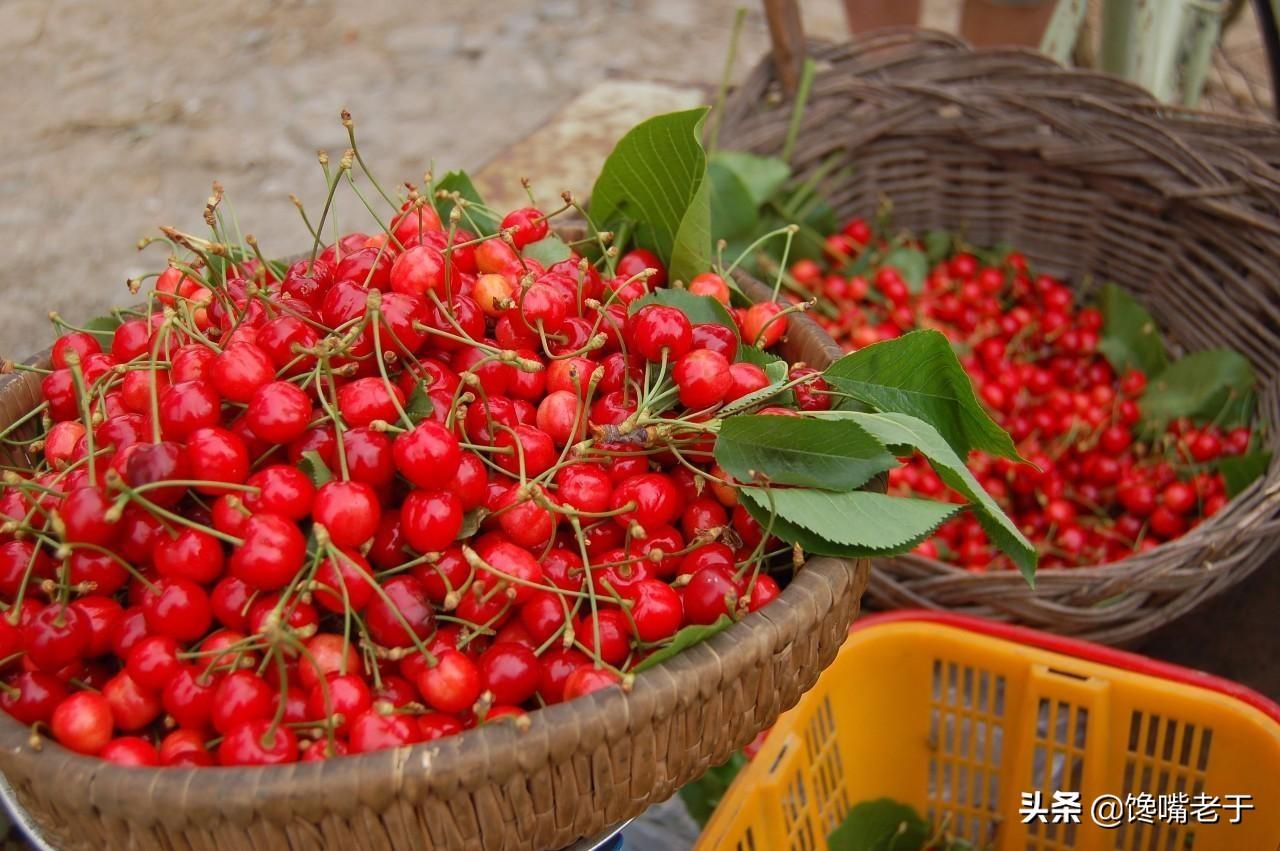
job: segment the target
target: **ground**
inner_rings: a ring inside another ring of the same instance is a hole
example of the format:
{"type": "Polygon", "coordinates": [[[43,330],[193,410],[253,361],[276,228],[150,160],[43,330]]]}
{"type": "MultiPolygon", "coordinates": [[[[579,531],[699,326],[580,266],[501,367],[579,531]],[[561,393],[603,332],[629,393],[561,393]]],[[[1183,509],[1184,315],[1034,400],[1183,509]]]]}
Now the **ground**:
{"type": "MultiPolygon", "coordinates": [[[[732,0],[512,0],[482,4],[377,0],[349,4],[326,0],[229,0],[208,4],[163,0],[102,2],[7,0],[0,7],[0,67],[4,68],[3,110],[0,224],[15,248],[1,275],[0,356],[26,356],[51,341],[46,315],[51,308],[81,320],[128,301],[124,280],[163,264],[160,248],[139,255],[133,245],[163,223],[196,230],[212,179],[224,182],[245,229],[257,235],[268,254],[298,251],[306,235],[287,196],[293,191],[318,206],[324,184],[314,157],[318,147],[340,152],[347,142],[337,114],[344,105],[356,113],[366,157],[386,181],[419,180],[428,166],[476,168],[508,143],[529,133],[573,97],[604,78],[629,77],[709,85],[719,78],[735,4],[732,0]]],[[[742,46],[743,67],[765,50],[765,26],[758,5],[752,2],[742,46]]],[[[813,32],[832,31],[841,22],[837,0],[806,3],[806,16],[813,32]]],[[[577,156],[571,138],[559,155],[577,156]]]]}

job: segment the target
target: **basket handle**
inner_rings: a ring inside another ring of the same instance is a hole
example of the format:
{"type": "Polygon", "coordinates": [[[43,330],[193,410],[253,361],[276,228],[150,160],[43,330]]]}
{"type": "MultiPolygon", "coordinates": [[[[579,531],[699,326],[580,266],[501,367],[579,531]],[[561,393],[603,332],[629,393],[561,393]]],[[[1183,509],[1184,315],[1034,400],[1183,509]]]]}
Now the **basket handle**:
{"type": "Polygon", "coordinates": [[[762,0],[769,29],[773,58],[783,89],[788,96],[794,95],[801,75],[806,55],[805,39],[799,6],[797,0],[762,0]]]}

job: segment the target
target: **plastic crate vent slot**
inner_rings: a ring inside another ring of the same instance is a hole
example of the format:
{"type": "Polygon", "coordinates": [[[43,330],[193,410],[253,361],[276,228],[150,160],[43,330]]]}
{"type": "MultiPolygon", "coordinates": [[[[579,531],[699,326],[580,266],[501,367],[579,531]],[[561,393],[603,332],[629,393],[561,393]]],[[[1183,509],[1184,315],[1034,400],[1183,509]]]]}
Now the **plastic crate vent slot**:
{"type": "Polygon", "coordinates": [[[843,766],[838,745],[836,720],[834,710],[829,696],[824,696],[805,728],[805,742],[809,780],[819,821],[818,827],[823,836],[827,836],[841,824],[852,806],[847,790],[843,766]]]}
{"type": "MultiPolygon", "coordinates": [[[[1206,726],[1136,710],[1131,713],[1125,760],[1121,797],[1148,792],[1158,800],[1162,795],[1186,794],[1191,801],[1206,791],[1205,775],[1208,768],[1213,739],[1213,730],[1206,726]]],[[[1122,825],[1116,832],[1114,847],[1119,851],[1192,851],[1195,847],[1194,824],[1180,825],[1153,816],[1151,824],[1144,821],[1122,825]]]]}
{"type": "MultiPolygon", "coordinates": [[[[1077,705],[1057,697],[1041,696],[1036,703],[1031,768],[1028,789],[1041,791],[1045,801],[1051,801],[1055,791],[1082,792],[1086,747],[1088,741],[1089,711],[1087,707],[1077,705]]],[[[1067,851],[1075,847],[1079,825],[1033,822],[1027,826],[1027,851],[1067,851]]]]}
{"type": "Polygon", "coordinates": [[[748,826],[743,836],[735,845],[735,851],[757,851],[757,847],[755,841],[754,828],[748,826]]]}
{"type": "Polygon", "coordinates": [[[1003,755],[1006,683],[1005,677],[987,670],[935,657],[932,668],[932,679],[929,742],[931,754],[928,767],[928,818],[935,823],[946,821],[952,833],[977,845],[989,842],[999,821],[1000,768],[1003,755]]]}

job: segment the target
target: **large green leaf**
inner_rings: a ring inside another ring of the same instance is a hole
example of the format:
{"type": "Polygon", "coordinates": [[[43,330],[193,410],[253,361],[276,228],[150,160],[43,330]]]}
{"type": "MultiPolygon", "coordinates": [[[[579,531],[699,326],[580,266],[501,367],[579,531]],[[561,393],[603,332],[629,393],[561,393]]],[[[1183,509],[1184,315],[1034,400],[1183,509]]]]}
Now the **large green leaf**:
{"type": "Polygon", "coordinates": [[[1256,379],[1249,362],[1240,354],[1230,349],[1221,348],[1194,352],[1172,363],[1150,381],[1140,403],[1143,415],[1149,422],[1160,424],[1183,416],[1200,421],[1215,420],[1221,425],[1227,426],[1246,421],[1251,414],[1253,389],[1256,379]]]}
{"type": "Polygon", "coordinates": [[[1124,290],[1113,283],[1108,283],[1102,289],[1099,300],[1099,306],[1104,318],[1103,332],[1097,347],[1107,358],[1117,373],[1122,373],[1130,369],[1138,369],[1153,378],[1167,366],[1167,354],[1157,324],[1145,308],[1124,290]]]}
{"type": "MultiPolygon", "coordinates": [[[[469,229],[477,229],[480,235],[490,235],[497,232],[500,222],[494,215],[482,208],[484,203],[466,171],[458,170],[449,172],[434,184],[434,190],[438,193],[442,191],[449,193],[457,192],[459,196],[471,204],[465,208],[461,226],[469,229]]],[[[455,203],[450,197],[434,197],[432,201],[442,220],[447,224],[455,203]]]]}
{"type": "Polygon", "coordinates": [[[873,477],[898,465],[896,460],[875,437],[857,423],[847,419],[815,419],[802,417],[732,416],[723,420],[715,446],[715,457],[721,466],[739,481],[752,482],[761,474],[770,483],[845,491],[860,487],[873,477]]]}
{"type": "Polygon", "coordinates": [[[749,189],[735,172],[712,159],[707,168],[707,178],[710,184],[711,234],[713,240],[729,239],[737,235],[753,237],[756,233],[759,221],[758,206],[753,199],[749,189]]]}
{"type": "Polygon", "coordinates": [[[706,177],[707,159],[700,141],[701,125],[707,111],[706,107],[656,116],[634,127],[617,144],[606,161],[591,193],[590,219],[597,228],[616,230],[620,222],[630,221],[635,224],[634,238],[638,245],[655,251],[667,264],[670,279],[686,281],[709,268],[712,260],[710,190],[706,177]]]}
{"type": "Polygon", "coordinates": [[[721,150],[712,154],[709,161],[710,167],[717,167],[728,171],[735,175],[747,191],[754,206],[758,209],[775,196],[784,186],[790,175],[790,168],[786,162],[776,157],[765,157],[743,152],[721,150]]]}
{"type": "Polygon", "coordinates": [[[1218,463],[1217,468],[1224,478],[1227,496],[1233,498],[1244,490],[1267,471],[1271,463],[1272,453],[1264,450],[1258,450],[1241,455],[1224,457],[1218,463]]]}
{"type": "Polygon", "coordinates": [[[880,798],[856,804],[849,812],[842,823],[827,838],[827,847],[832,851],[922,851],[931,836],[930,825],[909,805],[887,798],[880,798]]]}
{"type": "Polygon", "coordinates": [[[727,308],[713,297],[698,295],[682,289],[672,288],[660,288],[631,303],[627,311],[632,315],[647,304],[657,304],[673,307],[683,312],[692,324],[716,324],[728,326],[737,335],[737,326],[727,308]]]}
{"type": "Polygon", "coordinates": [[[844,419],[856,423],[896,454],[904,454],[912,449],[918,450],[928,459],[945,484],[970,500],[972,509],[987,535],[1000,549],[1011,557],[1029,584],[1033,586],[1038,556],[1033,545],[1007,516],[968,469],[961,458],[931,425],[913,416],[897,413],[868,413],[833,411],[817,415],[830,419],[844,419]]]}
{"type": "Polygon", "coordinates": [[[638,673],[653,667],[673,657],[689,647],[699,643],[726,629],[734,623],[728,615],[721,615],[714,623],[706,625],[692,625],[682,628],[671,637],[670,641],[647,656],[633,668],[633,672],[638,673]]]}
{"type": "Polygon", "coordinates": [[[961,509],[960,505],[859,491],[839,493],[801,488],[772,488],[742,487],[740,491],[745,508],[763,527],[769,527],[772,514],[772,532],[783,540],[800,545],[806,552],[839,557],[861,557],[893,555],[908,552],[933,533],[935,529],[961,509]]]}
{"type": "Polygon", "coordinates": [[[856,400],[881,411],[905,413],[919,418],[935,427],[963,459],[974,449],[1014,460],[1021,460],[1009,435],[994,422],[978,402],[969,379],[955,355],[946,337],[937,331],[915,331],[898,338],[869,346],[842,358],[823,373],[827,381],[856,400]]]}

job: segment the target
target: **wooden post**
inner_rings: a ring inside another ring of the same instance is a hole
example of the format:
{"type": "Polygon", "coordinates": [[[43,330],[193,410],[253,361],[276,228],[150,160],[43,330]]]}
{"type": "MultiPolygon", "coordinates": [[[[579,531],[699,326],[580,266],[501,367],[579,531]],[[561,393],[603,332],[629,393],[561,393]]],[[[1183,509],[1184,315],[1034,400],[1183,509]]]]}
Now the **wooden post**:
{"type": "Polygon", "coordinates": [[[789,97],[795,93],[801,73],[805,56],[804,34],[797,0],[763,0],[773,48],[773,56],[784,91],[789,97]]]}

